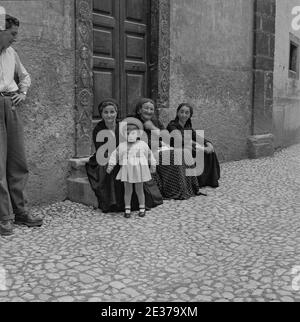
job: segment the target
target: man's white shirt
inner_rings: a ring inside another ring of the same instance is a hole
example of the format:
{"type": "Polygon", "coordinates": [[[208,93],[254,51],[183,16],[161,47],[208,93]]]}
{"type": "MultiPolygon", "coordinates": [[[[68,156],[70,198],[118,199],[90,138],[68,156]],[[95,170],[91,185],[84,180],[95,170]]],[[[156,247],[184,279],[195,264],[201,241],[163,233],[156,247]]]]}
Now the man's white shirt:
{"type": "Polygon", "coordinates": [[[26,70],[22,64],[18,55],[15,50],[11,47],[10,47],[0,53],[0,92],[13,92],[19,90],[26,93],[31,84],[31,79],[29,74],[26,70]],[[19,79],[19,85],[15,81],[15,73],[19,79]]]}

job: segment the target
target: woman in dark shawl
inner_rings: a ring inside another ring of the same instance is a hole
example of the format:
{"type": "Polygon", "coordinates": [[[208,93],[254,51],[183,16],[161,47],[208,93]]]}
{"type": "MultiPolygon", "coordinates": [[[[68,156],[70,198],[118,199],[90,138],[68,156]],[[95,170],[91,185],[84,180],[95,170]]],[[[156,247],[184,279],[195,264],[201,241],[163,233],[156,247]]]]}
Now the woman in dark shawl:
{"type": "MultiPolygon", "coordinates": [[[[86,169],[90,184],[98,200],[98,207],[105,213],[122,211],[124,206],[123,203],[123,188],[121,182],[115,180],[117,174],[119,170],[118,165],[110,175],[106,174],[106,165],[99,165],[97,161],[96,156],[98,149],[108,142],[108,137],[102,142],[97,142],[97,136],[101,131],[110,130],[112,135],[111,139],[115,139],[116,147],[119,145],[119,128],[117,119],[118,111],[118,103],[112,99],[101,102],[98,108],[99,109],[99,113],[102,119],[96,126],[93,131],[93,141],[96,151],[89,161],[86,165],[86,169]]],[[[108,158],[108,150],[106,156],[108,158]]]]}
{"type": "MultiPolygon", "coordinates": [[[[204,138],[204,170],[202,175],[198,176],[198,181],[200,188],[207,186],[213,187],[214,188],[219,187],[220,171],[220,167],[218,159],[213,146],[211,142],[204,138]]],[[[195,152],[196,147],[195,143],[197,140],[197,133],[193,128],[191,119],[193,115],[193,109],[191,105],[186,103],[181,103],[177,109],[176,119],[170,122],[167,128],[170,133],[175,130],[179,130],[184,138],[184,130],[191,130],[192,132],[193,155],[195,156],[195,152]]]]}
{"type": "MultiPolygon", "coordinates": [[[[187,199],[193,196],[199,195],[199,187],[197,177],[193,176],[186,176],[187,165],[175,162],[176,157],[173,150],[167,152],[170,153],[170,162],[166,165],[162,162],[164,151],[160,151],[158,155],[159,157],[159,164],[157,167],[157,172],[155,176],[155,179],[160,189],[161,193],[165,199],[175,199],[182,200],[187,199]]],[[[153,154],[157,151],[153,151],[154,147],[151,147],[151,141],[153,135],[159,136],[161,135],[161,131],[165,129],[161,122],[157,119],[156,112],[156,107],[153,100],[146,98],[142,98],[137,102],[134,117],[138,118],[144,125],[144,130],[148,138],[148,143],[152,150],[153,154]]],[[[168,134],[167,142],[170,139],[168,134]]]]}
{"type": "MultiPolygon", "coordinates": [[[[96,126],[93,132],[93,141],[96,151],[89,161],[86,165],[86,169],[90,184],[98,200],[99,207],[104,213],[113,212],[119,212],[124,211],[124,187],[121,181],[115,180],[120,169],[118,164],[110,174],[106,173],[107,164],[103,165],[98,164],[97,159],[97,151],[102,147],[108,143],[108,137],[102,142],[97,142],[97,136],[103,131],[109,135],[111,134],[110,140],[115,143],[115,147],[110,150],[112,151],[106,151],[104,156],[108,161],[111,152],[119,145],[119,123],[117,119],[118,113],[118,103],[113,99],[109,99],[100,103],[99,108],[99,113],[102,119],[96,126]]],[[[150,209],[162,204],[163,200],[156,183],[152,180],[144,185],[146,204],[146,209],[150,209]]],[[[132,210],[138,210],[139,208],[138,202],[136,194],[134,194],[132,200],[132,210]]]]}

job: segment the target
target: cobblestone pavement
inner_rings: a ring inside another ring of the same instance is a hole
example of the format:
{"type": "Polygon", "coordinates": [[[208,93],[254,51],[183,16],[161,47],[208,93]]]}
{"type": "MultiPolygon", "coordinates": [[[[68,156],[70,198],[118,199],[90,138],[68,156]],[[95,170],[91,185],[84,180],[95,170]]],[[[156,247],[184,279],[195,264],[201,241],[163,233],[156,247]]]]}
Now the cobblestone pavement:
{"type": "Polygon", "coordinates": [[[0,301],[199,301],[300,301],[300,258],[300,202],[299,198],[300,174],[300,144],[276,154],[274,158],[233,162],[222,165],[221,187],[217,190],[207,189],[208,197],[201,196],[185,201],[168,201],[162,206],[148,213],[146,218],[140,219],[136,215],[128,221],[120,215],[109,215],[68,201],[32,210],[45,216],[45,224],[41,229],[15,228],[15,236],[0,238],[0,263],[6,272],[6,291],[0,291],[0,301]]]}

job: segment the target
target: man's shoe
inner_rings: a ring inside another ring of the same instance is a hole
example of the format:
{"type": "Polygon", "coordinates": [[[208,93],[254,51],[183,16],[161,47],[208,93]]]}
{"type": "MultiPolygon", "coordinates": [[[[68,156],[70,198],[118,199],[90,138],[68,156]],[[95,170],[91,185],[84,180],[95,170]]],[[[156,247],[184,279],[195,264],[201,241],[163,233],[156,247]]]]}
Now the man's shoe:
{"type": "Polygon", "coordinates": [[[42,226],[43,222],[43,219],[37,216],[33,216],[33,215],[27,212],[23,213],[25,214],[17,215],[15,217],[15,224],[18,225],[24,225],[28,227],[38,227],[42,226]]]}
{"type": "Polygon", "coordinates": [[[0,235],[5,236],[9,236],[13,235],[13,227],[12,220],[9,220],[5,221],[0,221],[0,235]]]}

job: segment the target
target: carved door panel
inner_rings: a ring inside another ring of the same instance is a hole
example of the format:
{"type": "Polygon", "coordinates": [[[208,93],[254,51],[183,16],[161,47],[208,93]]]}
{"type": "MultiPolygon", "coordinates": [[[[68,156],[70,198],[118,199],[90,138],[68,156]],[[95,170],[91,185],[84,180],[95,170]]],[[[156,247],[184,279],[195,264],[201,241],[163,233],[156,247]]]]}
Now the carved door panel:
{"type": "Polygon", "coordinates": [[[94,64],[93,68],[94,86],[94,118],[99,118],[98,109],[99,102],[100,102],[105,98],[111,97],[120,100],[120,74],[119,76],[120,70],[119,66],[120,62],[119,41],[119,33],[120,29],[119,18],[119,2],[124,0],[93,0],[93,31],[94,53],[93,60],[94,64]]]}
{"type": "Polygon", "coordinates": [[[93,14],[94,34],[94,118],[99,118],[97,107],[100,101],[105,98],[113,97],[120,103],[120,116],[124,117],[132,111],[136,98],[143,96],[148,96],[149,92],[148,85],[148,56],[150,9],[149,0],[94,0],[93,14]]]}
{"type": "Polygon", "coordinates": [[[149,11],[149,0],[122,0],[123,4],[120,11],[121,19],[121,31],[120,33],[122,46],[121,47],[121,99],[123,110],[129,113],[133,110],[135,100],[139,97],[148,97],[148,33],[148,29],[150,16],[149,11]]]}

